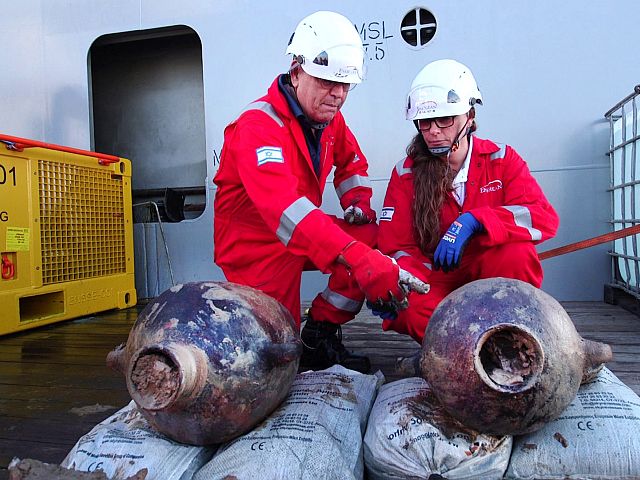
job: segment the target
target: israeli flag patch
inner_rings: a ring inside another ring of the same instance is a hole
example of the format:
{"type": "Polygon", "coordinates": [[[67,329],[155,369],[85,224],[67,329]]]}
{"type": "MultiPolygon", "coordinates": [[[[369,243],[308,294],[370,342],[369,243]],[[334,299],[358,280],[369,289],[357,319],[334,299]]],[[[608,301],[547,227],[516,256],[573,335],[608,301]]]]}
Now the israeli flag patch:
{"type": "Polygon", "coordinates": [[[380,220],[381,221],[391,221],[394,213],[395,209],[394,207],[383,207],[381,211],[380,220]]]}
{"type": "Polygon", "coordinates": [[[259,166],[263,165],[267,163],[284,163],[284,160],[282,152],[282,148],[279,147],[267,146],[256,149],[257,159],[257,165],[259,166]]]}

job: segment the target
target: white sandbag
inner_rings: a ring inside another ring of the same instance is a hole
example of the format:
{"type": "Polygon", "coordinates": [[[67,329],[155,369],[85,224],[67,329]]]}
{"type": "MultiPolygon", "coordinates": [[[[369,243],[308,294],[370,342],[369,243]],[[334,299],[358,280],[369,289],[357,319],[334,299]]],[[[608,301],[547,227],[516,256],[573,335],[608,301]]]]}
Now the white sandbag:
{"type": "Polygon", "coordinates": [[[153,430],[132,400],[128,405],[97,425],[88,433],[80,438],[60,465],[66,468],[88,472],[102,469],[108,477],[115,480],[127,478],[145,467],[148,471],[146,480],[190,480],[195,472],[210,459],[215,449],[188,445],[178,443],[153,430]]]}
{"type": "Polygon", "coordinates": [[[285,401],[275,412],[251,432],[221,446],[216,455],[194,476],[194,480],[210,480],[232,478],[237,480],[324,479],[338,480],[363,478],[362,438],[366,427],[366,421],[378,387],[382,380],[380,375],[365,375],[336,365],[326,370],[298,374],[285,401]]]}
{"type": "Polygon", "coordinates": [[[574,401],[566,408],[559,418],[547,424],[541,430],[514,438],[514,447],[506,478],[515,479],[640,479],[640,398],[605,366],[592,381],[581,386],[574,401]]]}
{"type": "Polygon", "coordinates": [[[421,378],[414,377],[400,380],[382,386],[371,412],[364,440],[364,458],[369,480],[398,479],[426,479],[433,474],[438,474],[450,479],[501,479],[507,468],[512,446],[512,437],[484,435],[465,427],[446,413],[431,391],[427,382],[421,378]]]}

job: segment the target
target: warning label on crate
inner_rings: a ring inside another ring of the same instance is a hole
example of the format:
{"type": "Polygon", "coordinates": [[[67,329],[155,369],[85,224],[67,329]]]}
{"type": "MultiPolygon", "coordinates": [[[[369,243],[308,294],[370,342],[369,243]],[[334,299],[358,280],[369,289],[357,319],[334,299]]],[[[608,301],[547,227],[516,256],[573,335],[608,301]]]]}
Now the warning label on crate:
{"type": "Polygon", "coordinates": [[[28,228],[8,227],[6,233],[6,246],[7,250],[18,251],[28,251],[29,247],[30,229],[28,228]]]}

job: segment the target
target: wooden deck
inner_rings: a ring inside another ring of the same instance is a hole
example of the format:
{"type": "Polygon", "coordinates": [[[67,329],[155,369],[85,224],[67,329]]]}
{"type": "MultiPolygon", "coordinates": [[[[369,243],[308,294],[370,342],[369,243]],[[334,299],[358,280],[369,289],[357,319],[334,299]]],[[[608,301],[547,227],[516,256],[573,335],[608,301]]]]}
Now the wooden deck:
{"type": "MultiPolygon", "coordinates": [[[[124,406],[130,400],[123,377],[105,368],[105,357],[112,348],[125,340],[141,306],[34,329],[18,334],[0,337],[0,480],[8,479],[7,466],[13,457],[38,459],[50,463],[60,463],[78,439],[97,423],[124,406]]],[[[640,394],[640,318],[621,307],[603,303],[569,302],[563,304],[583,337],[608,343],[612,346],[615,359],[608,366],[620,379],[640,394]]],[[[397,357],[408,355],[418,350],[418,344],[404,336],[380,330],[378,320],[364,312],[343,328],[344,342],[350,348],[370,356],[374,368],[382,371],[389,382],[395,379],[394,364],[397,357]]]]}

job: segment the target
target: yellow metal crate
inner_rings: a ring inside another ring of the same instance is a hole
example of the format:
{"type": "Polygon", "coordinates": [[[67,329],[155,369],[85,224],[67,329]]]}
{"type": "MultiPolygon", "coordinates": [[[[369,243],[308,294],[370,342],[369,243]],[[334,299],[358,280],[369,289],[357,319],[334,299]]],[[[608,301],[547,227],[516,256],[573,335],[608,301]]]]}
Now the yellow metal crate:
{"type": "Polygon", "coordinates": [[[131,195],[131,163],[126,159],[18,138],[0,135],[0,251],[2,266],[0,281],[0,335],[115,308],[125,308],[136,304],[134,270],[131,195]]]}

